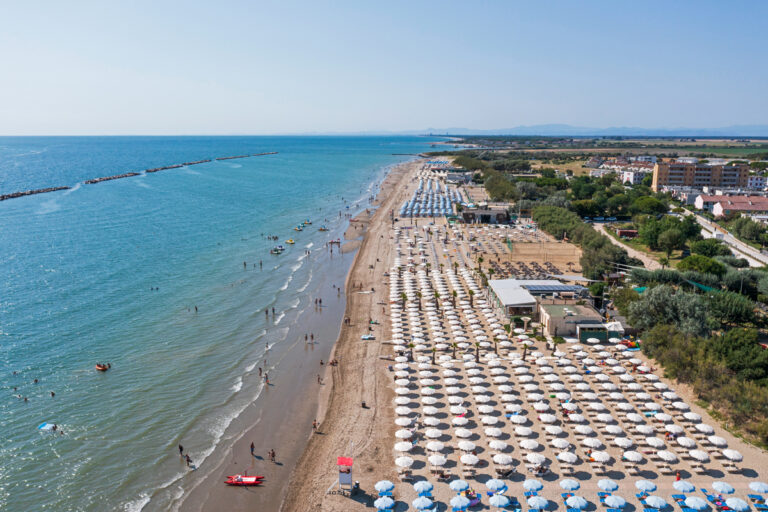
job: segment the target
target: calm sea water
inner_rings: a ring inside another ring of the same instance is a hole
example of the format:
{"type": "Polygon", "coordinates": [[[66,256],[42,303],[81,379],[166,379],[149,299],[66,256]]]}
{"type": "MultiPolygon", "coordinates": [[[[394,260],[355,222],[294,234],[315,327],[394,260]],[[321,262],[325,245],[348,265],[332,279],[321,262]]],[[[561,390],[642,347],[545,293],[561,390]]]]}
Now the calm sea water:
{"type": "Polygon", "coordinates": [[[346,222],[338,212],[358,212],[388,166],[409,158],[392,154],[428,151],[430,139],[397,137],[87,137],[79,138],[0,138],[0,193],[59,185],[72,185],[75,189],[0,202],[0,510],[139,510],[158,488],[182,478],[178,462],[168,463],[179,440],[191,447],[194,460],[203,466],[229,424],[260,392],[261,382],[253,372],[264,354],[264,343],[288,343],[288,333],[329,258],[325,250],[303,253],[342,235],[346,222]],[[205,158],[278,150],[278,155],[216,162],[92,185],[76,185],[86,179],[205,158]],[[264,233],[297,240],[282,256],[270,256],[264,233]],[[36,428],[43,422],[55,422],[65,435],[46,434],[36,428]],[[105,375],[94,371],[94,362],[111,361],[115,368],[105,375]],[[275,306],[277,321],[267,323],[262,308],[275,306]],[[292,228],[309,217],[314,224],[298,234],[292,228]],[[316,230],[327,223],[329,233],[316,230]]]}

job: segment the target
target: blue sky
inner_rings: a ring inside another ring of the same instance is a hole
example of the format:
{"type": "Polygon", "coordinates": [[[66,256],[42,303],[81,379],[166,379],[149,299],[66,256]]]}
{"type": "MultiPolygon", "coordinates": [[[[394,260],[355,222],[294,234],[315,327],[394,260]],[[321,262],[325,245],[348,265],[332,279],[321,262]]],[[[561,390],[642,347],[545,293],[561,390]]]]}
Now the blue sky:
{"type": "Polygon", "coordinates": [[[592,127],[631,126],[662,128],[768,124],[767,2],[645,1],[441,1],[196,1],[40,1],[3,3],[0,12],[0,134],[247,134],[421,130],[428,128],[500,129],[523,125],[558,123],[592,127]]]}

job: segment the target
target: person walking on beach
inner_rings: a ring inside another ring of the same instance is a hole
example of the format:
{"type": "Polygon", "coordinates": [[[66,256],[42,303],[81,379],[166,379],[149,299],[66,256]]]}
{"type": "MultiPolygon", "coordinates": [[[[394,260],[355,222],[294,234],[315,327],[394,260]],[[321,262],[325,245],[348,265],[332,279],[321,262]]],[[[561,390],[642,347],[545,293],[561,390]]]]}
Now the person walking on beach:
{"type": "Polygon", "coordinates": [[[180,443],[178,446],[180,456],[183,457],[184,453],[184,449],[182,445],[180,443]]]}
{"type": "Polygon", "coordinates": [[[322,380],[319,374],[317,376],[317,380],[318,384],[321,384],[322,380]]]}
{"type": "Polygon", "coordinates": [[[186,455],[185,456],[185,460],[187,467],[191,467],[192,465],[192,461],[188,454],[186,455]]]}
{"type": "Polygon", "coordinates": [[[317,421],[316,418],[313,422],[312,427],[314,432],[317,432],[319,426],[317,421]]]}
{"type": "Polygon", "coordinates": [[[253,457],[255,454],[255,446],[253,442],[251,442],[250,445],[250,452],[253,457]]]}
{"type": "Polygon", "coordinates": [[[272,307],[272,314],[274,317],[275,313],[275,309],[276,308],[272,307]]]}

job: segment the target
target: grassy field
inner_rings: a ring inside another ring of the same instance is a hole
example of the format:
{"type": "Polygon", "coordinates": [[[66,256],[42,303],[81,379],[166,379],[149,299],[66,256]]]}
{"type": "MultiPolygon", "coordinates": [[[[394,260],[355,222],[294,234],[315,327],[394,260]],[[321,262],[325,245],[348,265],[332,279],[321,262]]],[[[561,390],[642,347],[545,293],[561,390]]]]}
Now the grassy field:
{"type": "Polygon", "coordinates": [[[591,169],[583,167],[587,160],[585,159],[561,164],[549,163],[544,163],[540,160],[532,160],[531,165],[533,170],[544,168],[553,168],[565,172],[570,169],[576,177],[581,175],[588,174],[591,169]]]}
{"type": "MultiPolygon", "coordinates": [[[[618,237],[615,231],[608,226],[606,226],[606,232],[611,236],[622,243],[627,245],[638,251],[645,253],[654,259],[658,261],[662,258],[666,257],[666,252],[660,251],[654,251],[650,249],[637,238],[629,240],[618,237]]],[[[679,261],[683,259],[682,254],[682,250],[674,250],[669,257],[669,267],[674,267],[679,261]]]]}

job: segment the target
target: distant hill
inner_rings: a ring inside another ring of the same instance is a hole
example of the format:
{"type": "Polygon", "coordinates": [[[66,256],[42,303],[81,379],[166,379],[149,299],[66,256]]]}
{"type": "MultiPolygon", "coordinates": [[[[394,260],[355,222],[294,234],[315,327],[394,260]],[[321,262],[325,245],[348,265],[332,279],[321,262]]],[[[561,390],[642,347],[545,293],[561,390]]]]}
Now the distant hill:
{"type": "Polygon", "coordinates": [[[423,132],[435,135],[509,135],[532,136],[536,135],[545,136],[627,136],[650,137],[655,136],[672,137],[676,136],[693,137],[768,137],[768,125],[736,125],[718,128],[649,128],[627,127],[594,128],[575,126],[564,124],[544,124],[540,125],[517,126],[513,128],[490,130],[480,130],[464,128],[428,129],[423,132]]]}

